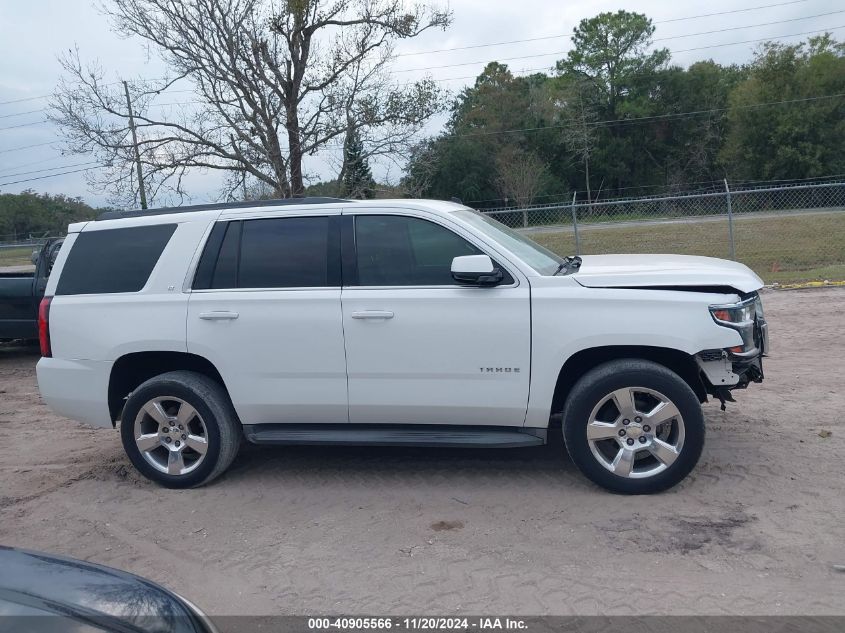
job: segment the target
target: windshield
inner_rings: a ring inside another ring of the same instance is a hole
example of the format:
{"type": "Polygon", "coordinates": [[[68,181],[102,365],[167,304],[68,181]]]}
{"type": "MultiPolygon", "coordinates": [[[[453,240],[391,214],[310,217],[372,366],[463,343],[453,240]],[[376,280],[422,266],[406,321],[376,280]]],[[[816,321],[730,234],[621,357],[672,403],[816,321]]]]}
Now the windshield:
{"type": "Polygon", "coordinates": [[[482,233],[489,236],[495,241],[501,244],[511,251],[540,274],[546,276],[554,275],[558,270],[564,259],[514,230],[484,214],[471,209],[461,209],[454,212],[455,215],[469,224],[482,233]]]}

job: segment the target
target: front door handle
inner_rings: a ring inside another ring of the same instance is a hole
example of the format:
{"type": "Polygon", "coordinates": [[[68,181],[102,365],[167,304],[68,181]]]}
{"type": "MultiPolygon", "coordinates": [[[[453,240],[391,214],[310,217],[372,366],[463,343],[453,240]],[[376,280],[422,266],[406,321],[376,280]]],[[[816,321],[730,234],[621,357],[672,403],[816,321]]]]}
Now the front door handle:
{"type": "Polygon", "coordinates": [[[211,311],[209,312],[203,312],[199,314],[199,318],[205,320],[233,320],[239,318],[239,313],[232,311],[211,311]]]}
{"type": "Polygon", "coordinates": [[[352,312],[351,317],[354,319],[392,319],[394,315],[393,311],[371,310],[366,311],[360,311],[352,312]]]}

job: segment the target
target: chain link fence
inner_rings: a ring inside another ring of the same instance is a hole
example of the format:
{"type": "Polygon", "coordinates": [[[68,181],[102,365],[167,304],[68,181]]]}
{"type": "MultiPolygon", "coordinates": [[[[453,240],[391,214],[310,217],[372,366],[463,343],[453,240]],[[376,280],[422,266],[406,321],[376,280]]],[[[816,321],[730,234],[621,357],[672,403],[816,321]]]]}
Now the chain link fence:
{"type": "Polygon", "coordinates": [[[675,253],[735,259],[749,266],[768,283],[790,283],[819,280],[845,280],[845,181],[783,186],[732,189],[725,185],[725,191],[654,197],[628,198],[589,203],[582,202],[562,203],[482,211],[503,223],[524,233],[532,239],[560,254],[645,253],[675,253]]]}
{"type": "Polygon", "coordinates": [[[29,235],[15,240],[0,240],[0,273],[5,272],[15,272],[24,267],[32,267],[33,263],[33,252],[41,248],[46,241],[51,238],[44,236],[36,236],[29,235]]]}

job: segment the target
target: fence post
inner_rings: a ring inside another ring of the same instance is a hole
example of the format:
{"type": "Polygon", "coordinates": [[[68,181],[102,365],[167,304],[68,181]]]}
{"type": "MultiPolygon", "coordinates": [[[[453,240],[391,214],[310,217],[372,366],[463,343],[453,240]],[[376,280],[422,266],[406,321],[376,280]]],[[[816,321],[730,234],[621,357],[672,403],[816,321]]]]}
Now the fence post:
{"type": "Polygon", "coordinates": [[[571,212],[574,232],[576,255],[580,255],[581,253],[576,210],[575,205],[577,191],[573,193],[573,197],[571,207],[571,212]]]}
{"type": "Polygon", "coordinates": [[[726,177],[724,181],[726,193],[727,211],[728,219],[729,237],[730,259],[736,260],[735,245],[733,227],[733,221],[732,206],[731,193],[726,177]]]}
{"type": "Polygon", "coordinates": [[[522,216],[523,228],[527,228],[528,224],[527,215],[527,209],[523,208],[522,212],[522,216]]]}

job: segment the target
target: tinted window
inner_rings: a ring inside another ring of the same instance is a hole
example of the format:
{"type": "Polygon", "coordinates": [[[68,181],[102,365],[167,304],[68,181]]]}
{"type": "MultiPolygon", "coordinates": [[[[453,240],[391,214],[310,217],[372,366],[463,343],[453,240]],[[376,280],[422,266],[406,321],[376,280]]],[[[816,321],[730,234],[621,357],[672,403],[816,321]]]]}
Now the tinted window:
{"type": "Polygon", "coordinates": [[[195,275],[192,287],[195,289],[206,289],[210,288],[218,257],[223,239],[229,225],[227,222],[216,222],[213,226],[205,245],[196,269],[195,275]]]}
{"type": "Polygon", "coordinates": [[[166,224],[83,232],[76,239],[61,272],[56,291],[56,295],[120,293],[140,291],[146,283],[164,248],[176,229],[177,224],[166,224]]]}
{"type": "Polygon", "coordinates": [[[452,259],[457,256],[481,254],[479,250],[462,238],[444,227],[422,219],[399,216],[360,215],[355,217],[355,228],[359,284],[367,286],[404,285],[422,286],[433,285],[455,285],[451,273],[452,259]]]}
{"type": "Polygon", "coordinates": [[[312,287],[328,286],[328,217],[296,217],[243,221],[238,279],[239,287],[256,288],[312,287]]]}
{"type": "Polygon", "coordinates": [[[211,288],[233,288],[238,286],[238,264],[240,255],[242,222],[229,222],[226,227],[225,235],[222,242],[217,260],[217,264],[211,276],[211,288]]]}
{"type": "Polygon", "coordinates": [[[198,266],[193,287],[197,289],[320,287],[339,286],[339,232],[330,230],[330,219],[326,217],[295,217],[291,218],[273,218],[220,223],[212,231],[198,266]]]}

